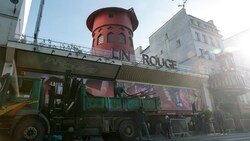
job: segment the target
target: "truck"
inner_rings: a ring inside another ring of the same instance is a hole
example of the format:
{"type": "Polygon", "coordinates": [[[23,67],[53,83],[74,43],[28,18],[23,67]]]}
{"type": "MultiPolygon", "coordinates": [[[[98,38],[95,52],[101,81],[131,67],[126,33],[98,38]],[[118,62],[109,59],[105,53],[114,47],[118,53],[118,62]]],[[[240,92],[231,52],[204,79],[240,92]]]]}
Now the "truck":
{"type": "Polygon", "coordinates": [[[169,119],[171,124],[171,136],[189,136],[189,130],[193,130],[191,126],[188,127],[188,122],[192,122],[195,116],[198,116],[202,114],[203,106],[201,99],[201,94],[199,89],[183,87],[172,86],[164,85],[160,85],[143,83],[136,81],[132,81],[134,82],[128,81],[120,80],[116,82],[118,87],[123,87],[126,92],[131,93],[140,93],[142,90],[147,96],[156,97],[160,99],[160,108],[157,113],[154,113],[149,116],[149,130],[150,134],[157,134],[162,133],[161,128],[166,116],[170,118],[169,119]]]}
{"type": "Polygon", "coordinates": [[[41,141],[45,139],[48,139],[55,135],[61,135],[63,140],[73,140],[77,137],[81,137],[83,140],[87,140],[92,136],[101,136],[104,141],[134,141],[138,135],[138,130],[136,120],[136,114],[139,109],[143,108],[146,114],[151,114],[155,113],[159,110],[160,102],[159,98],[155,97],[122,97],[120,92],[123,92],[119,88],[115,88],[116,97],[103,97],[90,95],[86,87],[86,79],[73,75],[70,71],[66,71],[62,84],[58,87],[59,82],[50,83],[48,88],[43,78],[27,76],[12,76],[7,73],[1,77],[0,86],[0,128],[1,132],[6,131],[13,139],[18,141],[27,140],[41,141]],[[47,88],[49,95],[46,95],[47,88]],[[57,93],[57,91],[61,91],[61,93],[57,93]]]}

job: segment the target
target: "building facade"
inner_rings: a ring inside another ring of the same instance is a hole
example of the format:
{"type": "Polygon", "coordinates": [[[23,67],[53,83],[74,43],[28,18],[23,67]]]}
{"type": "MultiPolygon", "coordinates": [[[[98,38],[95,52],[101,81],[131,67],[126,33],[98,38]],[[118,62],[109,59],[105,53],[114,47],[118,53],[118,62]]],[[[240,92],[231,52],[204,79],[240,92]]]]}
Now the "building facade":
{"type": "MultiPolygon", "coordinates": [[[[140,54],[148,54],[149,56],[153,56],[175,60],[179,67],[187,67],[188,71],[200,74],[204,74],[209,77],[206,82],[205,80],[201,87],[197,89],[200,92],[203,104],[203,110],[207,110],[214,111],[216,106],[218,106],[228,115],[236,120],[235,121],[236,128],[241,128],[240,126],[239,117],[243,114],[249,111],[248,99],[249,95],[245,94],[249,91],[249,81],[250,75],[246,70],[238,69],[240,68],[248,66],[246,58],[243,58],[242,53],[236,52],[233,54],[225,52],[231,47],[224,49],[224,46],[233,46],[237,48],[238,44],[235,41],[239,41],[239,38],[245,38],[246,32],[242,33],[241,36],[234,36],[234,41],[230,37],[230,40],[222,41],[222,36],[214,24],[212,20],[207,22],[193,16],[187,14],[184,8],[183,8],[153,34],[149,38],[150,45],[144,50],[140,46],[136,51],[137,56],[140,54]]],[[[243,43],[240,39],[241,45],[243,43]]]]}
{"type": "Polygon", "coordinates": [[[150,45],[147,49],[148,54],[171,59],[175,60],[180,65],[190,66],[192,70],[198,73],[203,73],[207,74],[213,70],[219,69],[215,62],[216,62],[216,58],[217,54],[221,51],[223,47],[222,42],[222,35],[220,35],[219,31],[214,24],[212,20],[207,22],[187,14],[185,10],[186,9],[182,9],[176,14],[168,21],[154,33],[149,37],[149,41],[150,45]]]}
{"type": "MultiPolygon", "coordinates": [[[[207,22],[200,19],[187,14],[184,8],[183,8],[161,27],[154,33],[149,37],[149,46],[143,50],[139,48],[136,50],[137,54],[147,54],[150,56],[154,56],[171,59],[176,61],[179,67],[185,67],[189,71],[194,73],[203,74],[207,75],[215,71],[219,71],[219,65],[217,60],[218,55],[223,49],[222,39],[222,35],[220,35],[219,31],[214,24],[212,20],[207,22]]],[[[204,104],[205,109],[213,110],[213,97],[207,88],[209,83],[204,82],[203,87],[199,90],[203,93],[202,96],[202,100],[204,104]]]]}
{"type": "MultiPolygon", "coordinates": [[[[240,72],[241,77],[246,78],[241,82],[248,87],[249,87],[250,83],[249,78],[250,80],[250,73],[249,56],[248,52],[249,44],[250,33],[250,29],[246,29],[248,30],[243,31],[228,38],[223,41],[224,47],[225,47],[224,52],[231,55],[232,61],[229,62],[224,65],[228,65],[224,68],[232,68],[240,72]]],[[[250,93],[246,91],[246,92],[241,95],[237,97],[237,99],[240,109],[242,115],[249,115],[250,113],[250,93]]]]}
{"type": "Polygon", "coordinates": [[[0,37],[0,74],[1,76],[4,67],[9,65],[13,63],[13,61],[14,53],[12,49],[4,48],[7,46],[8,40],[14,40],[12,39],[17,38],[21,39],[22,38],[22,34],[24,34],[26,27],[26,25],[30,8],[31,4],[31,0],[24,0],[16,1],[9,0],[5,1],[0,1],[0,22],[1,20],[0,29],[1,32],[0,37]]]}

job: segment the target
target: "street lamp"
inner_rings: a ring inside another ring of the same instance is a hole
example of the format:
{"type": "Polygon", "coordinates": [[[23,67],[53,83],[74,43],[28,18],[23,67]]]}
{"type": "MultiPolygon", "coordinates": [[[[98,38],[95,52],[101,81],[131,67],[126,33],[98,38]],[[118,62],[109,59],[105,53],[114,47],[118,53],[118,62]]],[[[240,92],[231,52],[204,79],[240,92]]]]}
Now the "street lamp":
{"type": "Polygon", "coordinates": [[[16,12],[16,4],[20,1],[18,0],[10,0],[12,4],[13,3],[15,5],[13,13],[15,14],[16,12]]]}

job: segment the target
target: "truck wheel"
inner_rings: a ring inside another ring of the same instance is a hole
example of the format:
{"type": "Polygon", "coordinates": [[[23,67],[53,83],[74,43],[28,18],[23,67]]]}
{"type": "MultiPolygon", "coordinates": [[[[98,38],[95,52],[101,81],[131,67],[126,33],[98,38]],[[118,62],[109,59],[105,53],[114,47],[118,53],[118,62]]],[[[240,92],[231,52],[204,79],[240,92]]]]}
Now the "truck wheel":
{"type": "Polygon", "coordinates": [[[45,128],[43,124],[38,120],[34,119],[26,119],[28,120],[24,120],[19,123],[15,130],[13,138],[17,141],[28,141],[26,140],[33,141],[43,141],[45,134],[45,128]]]}
{"type": "Polygon", "coordinates": [[[126,121],[122,121],[119,127],[119,133],[121,140],[126,141],[134,141],[138,135],[138,131],[136,130],[138,130],[136,126],[136,123],[134,121],[130,120],[124,120],[126,121]]]}
{"type": "Polygon", "coordinates": [[[62,141],[74,141],[74,135],[71,133],[63,133],[62,136],[62,141]]]}
{"type": "Polygon", "coordinates": [[[102,136],[103,140],[106,141],[111,141],[111,137],[110,133],[103,133],[102,136]]]}
{"type": "Polygon", "coordinates": [[[102,136],[103,140],[106,141],[120,141],[120,138],[117,137],[119,136],[115,133],[103,133],[102,136]]]}
{"type": "Polygon", "coordinates": [[[90,141],[91,136],[82,136],[82,141],[90,141]]]}

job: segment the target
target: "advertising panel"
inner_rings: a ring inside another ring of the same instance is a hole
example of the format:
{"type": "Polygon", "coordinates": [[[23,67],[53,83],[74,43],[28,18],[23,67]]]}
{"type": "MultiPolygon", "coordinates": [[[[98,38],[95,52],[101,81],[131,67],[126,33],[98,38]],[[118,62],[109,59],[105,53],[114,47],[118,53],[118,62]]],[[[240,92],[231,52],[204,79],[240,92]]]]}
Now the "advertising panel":
{"type": "Polygon", "coordinates": [[[188,88],[184,88],[169,86],[163,86],[146,84],[142,84],[134,82],[128,82],[118,81],[117,83],[117,87],[123,87],[126,93],[131,96],[148,97],[160,97],[161,105],[161,110],[186,110],[190,111],[194,110],[195,111],[201,111],[203,107],[201,106],[203,105],[201,99],[200,94],[198,90],[188,88]]]}
{"type": "Polygon", "coordinates": [[[93,96],[108,97],[113,97],[114,95],[114,82],[112,81],[108,81],[92,79],[86,79],[86,87],[87,93],[93,95],[93,96]]]}

